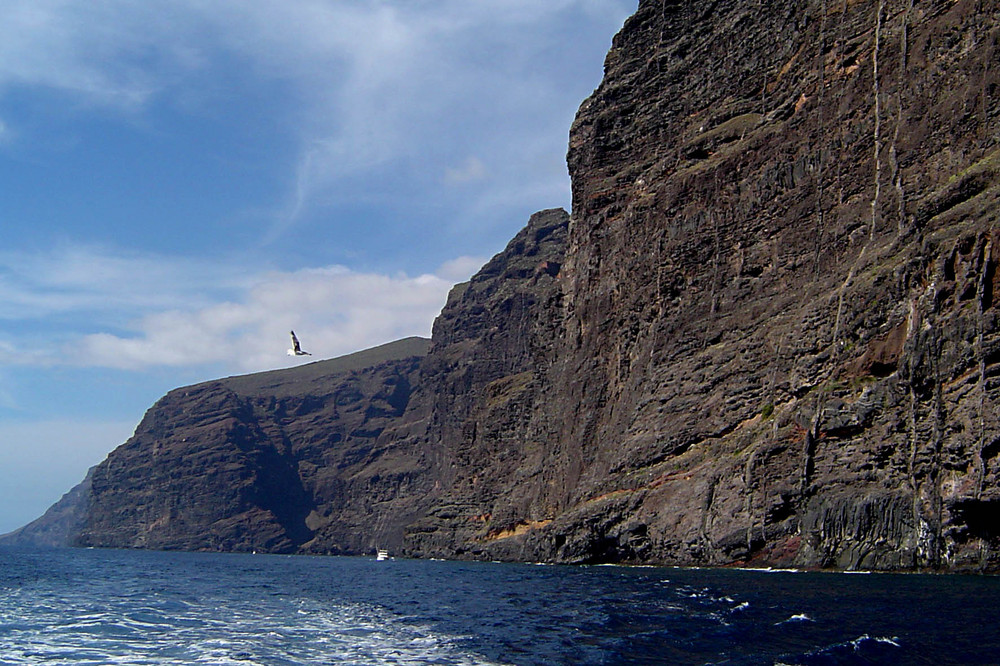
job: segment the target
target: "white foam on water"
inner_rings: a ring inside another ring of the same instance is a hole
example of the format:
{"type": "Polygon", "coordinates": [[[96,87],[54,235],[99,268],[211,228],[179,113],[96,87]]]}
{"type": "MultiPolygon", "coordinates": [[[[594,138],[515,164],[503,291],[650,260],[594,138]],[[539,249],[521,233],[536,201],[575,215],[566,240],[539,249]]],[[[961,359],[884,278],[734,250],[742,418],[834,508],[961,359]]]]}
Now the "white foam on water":
{"type": "Polygon", "coordinates": [[[850,643],[853,647],[855,651],[859,650],[863,643],[867,641],[871,641],[879,643],[891,645],[897,647],[901,647],[897,637],[887,638],[889,637],[873,637],[867,634],[863,634],[863,635],[852,641],[850,643]]]}
{"type": "Polygon", "coordinates": [[[834,644],[808,653],[808,656],[815,656],[832,653],[840,648],[849,648],[856,652],[860,651],[866,642],[873,642],[881,644],[890,645],[898,648],[903,646],[898,641],[898,637],[888,637],[872,636],[866,633],[852,640],[834,644]]]}
{"type": "Polygon", "coordinates": [[[761,567],[730,567],[734,570],[765,573],[793,573],[797,574],[807,572],[803,569],[783,568],[761,567]]]}
{"type": "Polygon", "coordinates": [[[29,603],[11,609],[0,597],[0,664],[35,664],[43,661],[69,664],[255,664],[350,663],[356,664],[484,666],[492,662],[461,645],[463,638],[436,632],[430,625],[409,622],[380,608],[346,603],[329,604],[310,599],[285,598],[261,604],[249,601],[221,606],[206,598],[205,603],[189,606],[172,606],[169,611],[148,606],[130,607],[126,601],[120,608],[110,601],[100,610],[90,607],[75,610],[75,600],[69,598],[61,608],[29,603]]]}
{"type": "Polygon", "coordinates": [[[791,616],[785,620],[775,623],[775,626],[791,623],[806,622],[814,622],[814,620],[806,614],[802,613],[803,614],[796,614],[791,616]]]}

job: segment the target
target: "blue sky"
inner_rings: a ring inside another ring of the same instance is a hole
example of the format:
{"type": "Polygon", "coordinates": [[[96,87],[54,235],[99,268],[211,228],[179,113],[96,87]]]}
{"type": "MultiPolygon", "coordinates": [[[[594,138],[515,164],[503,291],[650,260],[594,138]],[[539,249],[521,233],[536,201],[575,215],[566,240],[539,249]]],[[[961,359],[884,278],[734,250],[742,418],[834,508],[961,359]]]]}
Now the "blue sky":
{"type": "Polygon", "coordinates": [[[0,28],[0,534],[36,518],[131,434],[147,407],[171,388],[228,375],[278,368],[301,362],[285,355],[291,328],[316,358],[333,357],[410,335],[427,335],[451,285],[467,278],[510,240],[534,211],[571,203],[565,161],[568,131],[579,103],[598,85],[611,38],[638,3],[634,0],[96,0],[4,0],[0,28]]]}

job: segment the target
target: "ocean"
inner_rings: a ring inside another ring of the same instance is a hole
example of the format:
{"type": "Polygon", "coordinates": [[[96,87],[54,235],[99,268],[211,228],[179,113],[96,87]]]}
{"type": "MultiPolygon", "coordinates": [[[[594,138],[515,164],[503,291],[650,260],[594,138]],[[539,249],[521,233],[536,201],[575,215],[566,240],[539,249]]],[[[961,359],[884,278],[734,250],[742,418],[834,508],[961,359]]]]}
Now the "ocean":
{"type": "Polygon", "coordinates": [[[438,664],[442,665],[659,664],[1000,664],[1000,579],[995,577],[774,572],[745,570],[560,566],[350,558],[69,549],[40,551],[0,550],[0,664],[438,664]]]}

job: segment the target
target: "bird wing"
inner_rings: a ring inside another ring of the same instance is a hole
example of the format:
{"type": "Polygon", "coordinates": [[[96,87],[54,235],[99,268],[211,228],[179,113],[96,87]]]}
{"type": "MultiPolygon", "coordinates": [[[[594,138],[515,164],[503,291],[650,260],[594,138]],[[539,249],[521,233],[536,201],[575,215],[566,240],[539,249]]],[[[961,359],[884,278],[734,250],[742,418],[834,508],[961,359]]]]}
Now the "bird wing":
{"type": "Polygon", "coordinates": [[[293,349],[296,353],[297,352],[301,351],[299,340],[297,338],[294,333],[294,331],[290,331],[293,349]]]}

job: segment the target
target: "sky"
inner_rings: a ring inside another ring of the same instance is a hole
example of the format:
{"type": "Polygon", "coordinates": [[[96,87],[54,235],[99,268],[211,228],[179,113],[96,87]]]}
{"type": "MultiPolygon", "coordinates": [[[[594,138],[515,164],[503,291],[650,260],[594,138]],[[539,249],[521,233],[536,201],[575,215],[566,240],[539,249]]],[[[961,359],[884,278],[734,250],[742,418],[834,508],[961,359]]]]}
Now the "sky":
{"type": "Polygon", "coordinates": [[[452,284],[466,280],[509,241],[535,210],[570,205],[570,185],[565,164],[568,131],[578,106],[601,81],[605,53],[637,0],[0,0],[4,18],[0,25],[0,535],[37,518],[130,435],[148,407],[173,387],[334,357],[430,330],[452,284]],[[287,357],[291,328],[314,357],[287,357]]]}

